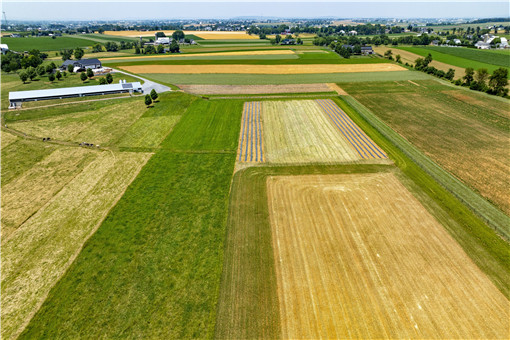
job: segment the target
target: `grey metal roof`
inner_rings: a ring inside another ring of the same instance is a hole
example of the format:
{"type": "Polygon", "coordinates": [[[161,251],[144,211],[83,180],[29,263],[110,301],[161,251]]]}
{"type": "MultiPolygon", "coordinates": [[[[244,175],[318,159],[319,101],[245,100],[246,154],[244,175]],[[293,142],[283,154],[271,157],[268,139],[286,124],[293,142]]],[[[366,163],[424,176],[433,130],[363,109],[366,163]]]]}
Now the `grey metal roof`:
{"type": "Polygon", "coordinates": [[[21,91],[9,92],[9,100],[19,100],[40,98],[47,97],[53,97],[74,95],[95,93],[99,92],[103,92],[116,91],[128,89],[125,85],[131,85],[130,88],[137,89],[143,88],[140,82],[134,82],[132,83],[119,83],[104,85],[98,85],[74,87],[41,90],[21,91]]]}
{"type": "Polygon", "coordinates": [[[70,64],[79,64],[84,66],[89,65],[101,64],[101,62],[96,58],[93,58],[89,59],[71,60],[69,59],[63,62],[62,66],[66,66],[70,64]]]}

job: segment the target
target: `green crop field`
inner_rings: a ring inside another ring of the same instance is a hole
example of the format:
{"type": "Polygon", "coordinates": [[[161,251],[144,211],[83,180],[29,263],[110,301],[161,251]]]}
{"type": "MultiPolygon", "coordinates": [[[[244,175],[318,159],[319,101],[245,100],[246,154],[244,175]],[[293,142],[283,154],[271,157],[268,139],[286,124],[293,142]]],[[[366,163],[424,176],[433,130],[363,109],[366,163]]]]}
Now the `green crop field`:
{"type": "Polygon", "coordinates": [[[510,67],[510,50],[486,50],[467,48],[446,47],[434,46],[428,46],[422,48],[425,49],[434,51],[475,61],[490,64],[497,66],[510,67]]]}
{"type": "Polygon", "coordinates": [[[408,71],[393,71],[391,72],[342,73],[314,74],[269,75],[253,74],[153,74],[140,74],[142,76],[155,81],[174,84],[205,84],[228,85],[240,85],[289,84],[337,82],[360,82],[383,81],[421,80],[426,79],[431,79],[432,77],[422,72],[408,71]]]}
{"type": "Polygon", "coordinates": [[[91,46],[95,43],[88,39],[84,39],[74,36],[65,35],[65,36],[53,38],[51,37],[38,37],[16,38],[1,38],[1,42],[8,45],[9,49],[20,52],[36,49],[42,51],[51,51],[65,49],[74,49],[78,47],[83,47],[91,46]]]}
{"type": "MultiPolygon", "coordinates": [[[[488,61],[499,60],[499,58],[493,58],[492,54],[487,55],[487,62],[483,62],[475,60],[468,59],[465,57],[449,54],[444,53],[433,50],[427,47],[426,48],[418,47],[397,47],[397,48],[422,56],[426,56],[430,53],[432,56],[433,60],[460,67],[465,68],[471,67],[475,69],[486,68],[491,73],[495,70],[501,66],[490,64],[488,61]]],[[[505,68],[510,69],[508,66],[505,68]]]]}

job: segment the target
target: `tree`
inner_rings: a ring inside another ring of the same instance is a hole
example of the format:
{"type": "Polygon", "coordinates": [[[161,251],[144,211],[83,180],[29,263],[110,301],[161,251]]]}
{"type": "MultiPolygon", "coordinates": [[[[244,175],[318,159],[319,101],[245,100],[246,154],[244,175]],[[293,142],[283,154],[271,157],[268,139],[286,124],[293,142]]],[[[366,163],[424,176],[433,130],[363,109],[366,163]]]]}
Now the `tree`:
{"type": "Polygon", "coordinates": [[[140,48],[137,46],[135,49],[135,54],[140,54],[140,48]]]}
{"type": "Polygon", "coordinates": [[[99,80],[99,84],[102,85],[106,85],[107,83],[107,81],[105,77],[101,77],[99,80]]]}
{"type": "Polygon", "coordinates": [[[402,63],[400,54],[397,54],[395,58],[395,61],[398,63],[402,63]]]}
{"type": "Polygon", "coordinates": [[[156,38],[162,37],[166,37],[165,33],[163,32],[157,32],[155,35],[156,38]]]}
{"type": "Polygon", "coordinates": [[[30,67],[27,68],[28,79],[33,80],[37,75],[35,68],[30,66],[30,67]]]}
{"type": "Polygon", "coordinates": [[[392,55],[393,54],[391,50],[387,50],[384,54],[384,58],[385,57],[389,59],[392,55]]]}
{"type": "Polygon", "coordinates": [[[19,76],[23,83],[24,84],[28,78],[28,73],[25,71],[21,71],[19,74],[19,76]]]}
{"type": "Polygon", "coordinates": [[[182,39],[184,39],[185,35],[183,31],[181,30],[177,30],[172,33],[172,37],[174,41],[177,40],[177,42],[181,40],[182,39]]]}
{"type": "Polygon", "coordinates": [[[276,44],[279,44],[281,41],[281,37],[278,33],[275,37],[276,44]]]}
{"type": "Polygon", "coordinates": [[[450,68],[445,75],[445,78],[451,81],[452,80],[453,80],[455,74],[455,70],[451,68],[450,68]]]}
{"type": "Polygon", "coordinates": [[[68,74],[65,70],[63,73],[64,78],[65,76],[66,78],[68,74]]]}
{"type": "Polygon", "coordinates": [[[119,45],[114,42],[107,42],[105,45],[106,51],[111,52],[113,52],[118,51],[119,47],[119,45]]]}
{"type": "Polygon", "coordinates": [[[106,80],[108,84],[111,84],[113,81],[113,77],[109,72],[106,76],[106,80]]]}
{"type": "Polygon", "coordinates": [[[103,46],[101,44],[97,43],[93,45],[92,50],[93,53],[102,52],[103,50],[103,46]]]}
{"type": "Polygon", "coordinates": [[[94,77],[94,73],[91,68],[88,68],[86,71],[86,75],[89,79],[90,78],[94,77]]]}
{"type": "Polygon", "coordinates": [[[37,75],[41,76],[45,74],[46,72],[45,68],[41,65],[39,65],[36,69],[36,71],[37,75]]]}
{"type": "Polygon", "coordinates": [[[302,39],[301,38],[297,38],[297,43],[298,45],[302,45],[303,43],[302,39]]]}
{"type": "Polygon", "coordinates": [[[150,95],[148,93],[145,97],[145,104],[148,108],[152,103],[152,100],[150,95]]]}
{"type": "Polygon", "coordinates": [[[78,60],[79,60],[84,56],[84,52],[82,48],[81,50],[81,48],[79,48],[79,47],[74,50],[74,57],[78,60]]]}
{"type": "Polygon", "coordinates": [[[424,62],[424,66],[427,67],[433,59],[432,60],[432,56],[429,52],[428,55],[425,57],[424,62]]]}
{"type": "Polygon", "coordinates": [[[164,53],[164,49],[163,44],[162,46],[161,44],[157,46],[157,53],[159,54],[164,53]]]}
{"type": "Polygon", "coordinates": [[[170,45],[170,47],[169,48],[171,53],[178,53],[179,51],[179,46],[175,39],[174,39],[170,45]]]}
{"type": "Polygon", "coordinates": [[[71,59],[73,52],[72,50],[65,49],[60,51],[61,57],[63,61],[71,59]]]}
{"type": "Polygon", "coordinates": [[[86,76],[85,72],[81,72],[80,77],[81,80],[83,81],[87,80],[87,74],[86,76]]]}
{"type": "Polygon", "coordinates": [[[156,51],[153,45],[150,45],[146,46],[145,50],[146,54],[152,54],[156,53],[156,51]]]}
{"type": "Polygon", "coordinates": [[[505,94],[509,92],[505,88],[508,83],[508,70],[505,68],[497,68],[490,77],[489,79],[489,83],[490,89],[493,94],[500,95],[507,95],[505,94]]]}
{"type": "Polygon", "coordinates": [[[158,97],[158,95],[156,91],[154,90],[156,89],[152,89],[150,93],[150,96],[153,101],[157,101],[156,100],[158,97]]]}
{"type": "Polygon", "coordinates": [[[73,73],[74,69],[74,65],[70,64],[67,66],[67,70],[69,73],[73,73]]]}
{"type": "Polygon", "coordinates": [[[473,80],[474,73],[474,69],[472,68],[466,68],[465,71],[465,76],[463,78],[465,82],[465,84],[469,86],[473,80]]]}
{"type": "Polygon", "coordinates": [[[489,76],[488,70],[484,68],[483,68],[476,70],[475,77],[476,81],[481,85],[486,85],[487,80],[489,76]]]}
{"type": "Polygon", "coordinates": [[[48,79],[51,83],[52,82],[55,80],[55,76],[52,72],[50,75],[49,73],[48,79]]]}
{"type": "Polygon", "coordinates": [[[62,76],[61,72],[59,71],[61,70],[57,70],[56,75],[55,75],[58,80],[61,80],[62,76]]]}

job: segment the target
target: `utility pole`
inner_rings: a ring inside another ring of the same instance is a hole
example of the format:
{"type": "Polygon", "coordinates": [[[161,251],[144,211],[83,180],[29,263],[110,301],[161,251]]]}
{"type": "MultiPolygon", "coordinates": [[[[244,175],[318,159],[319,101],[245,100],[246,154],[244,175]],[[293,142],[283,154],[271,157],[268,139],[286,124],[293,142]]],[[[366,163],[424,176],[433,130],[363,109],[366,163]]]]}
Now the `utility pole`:
{"type": "Polygon", "coordinates": [[[8,26],[8,21],[7,20],[5,11],[3,11],[3,15],[6,29],[8,26]]]}

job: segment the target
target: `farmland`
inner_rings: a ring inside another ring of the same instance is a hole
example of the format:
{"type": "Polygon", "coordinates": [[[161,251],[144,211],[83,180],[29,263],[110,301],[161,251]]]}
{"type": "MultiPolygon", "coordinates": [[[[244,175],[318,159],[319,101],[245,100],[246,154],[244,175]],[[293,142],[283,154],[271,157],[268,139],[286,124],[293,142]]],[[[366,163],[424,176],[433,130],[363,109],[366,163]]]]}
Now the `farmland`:
{"type": "Polygon", "coordinates": [[[508,214],[510,211],[508,191],[504,189],[508,186],[508,172],[510,168],[507,155],[508,133],[510,126],[506,101],[476,93],[450,87],[434,81],[418,81],[419,86],[407,82],[366,84],[362,89],[355,84],[340,84],[346,91],[375,113],[394,129],[449,171],[497,205],[508,214]],[[475,169],[484,169],[484,171],[475,171],[475,169]],[[427,131],[434,131],[433,136],[427,131]],[[413,116],[407,113],[413,111],[413,116]]]}
{"type": "MultiPolygon", "coordinates": [[[[510,125],[507,100],[459,88],[377,56],[343,58],[326,47],[312,45],[276,46],[240,31],[184,31],[189,38],[192,33],[200,45],[183,45],[179,54],[134,55],[132,50],[98,54],[104,63],[170,86],[175,91],[163,93],[148,107],[141,96],[74,103],[55,101],[59,106],[38,107],[32,102],[23,110],[2,110],[2,338],[186,338],[248,339],[257,338],[504,338],[508,333],[510,278],[508,231],[508,136],[510,125]],[[94,147],[79,146],[84,140],[94,147]]],[[[10,91],[81,85],[75,74],[50,84],[46,77],[22,85],[16,73],[2,73],[2,102],[10,91]]],[[[89,43],[138,39],[141,34],[153,38],[153,31],[108,31],[104,34],[78,35],[89,43]]],[[[399,53],[419,56],[393,47],[395,54],[399,53]]],[[[114,75],[117,79],[136,79],[130,76],[114,75]]],[[[83,85],[97,84],[96,78],[83,85]]]]}
{"type": "Polygon", "coordinates": [[[402,337],[437,338],[469,337],[492,338],[503,337],[507,330],[508,301],[475,265],[471,263],[465,253],[410,193],[391,174],[351,175],[269,177],[267,184],[270,217],[276,263],[276,273],[281,316],[282,338],[398,338],[402,337]],[[446,293],[440,282],[448,282],[451,288],[446,293]],[[469,291],[477,291],[476,301],[469,291]],[[462,264],[462,275],[456,268],[462,264]],[[491,323],[485,321],[488,315],[491,323]]]}
{"type": "Polygon", "coordinates": [[[502,66],[509,69],[508,62],[507,60],[506,64],[500,65],[503,59],[508,60],[509,57],[501,58],[499,54],[485,51],[480,51],[476,54],[476,50],[469,52],[470,50],[466,49],[467,53],[462,49],[458,48],[460,51],[453,54],[450,50],[444,50],[448,52],[442,52],[444,47],[431,48],[433,47],[397,47],[399,49],[413,53],[424,57],[431,53],[433,60],[463,68],[475,68],[473,69],[486,68],[491,73],[498,68],[502,66]],[[485,53],[485,56],[481,54],[479,53],[485,53]]]}
{"type": "Polygon", "coordinates": [[[83,47],[91,46],[95,43],[89,39],[85,39],[73,36],[67,36],[57,37],[53,40],[52,37],[38,37],[16,38],[2,38],[2,43],[7,44],[11,50],[20,52],[27,51],[34,49],[37,49],[41,51],[51,51],[65,49],[74,49],[78,47],[83,47]]]}

